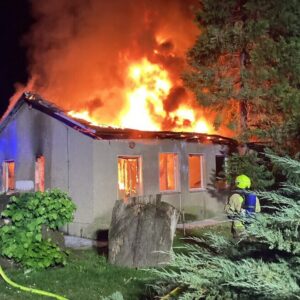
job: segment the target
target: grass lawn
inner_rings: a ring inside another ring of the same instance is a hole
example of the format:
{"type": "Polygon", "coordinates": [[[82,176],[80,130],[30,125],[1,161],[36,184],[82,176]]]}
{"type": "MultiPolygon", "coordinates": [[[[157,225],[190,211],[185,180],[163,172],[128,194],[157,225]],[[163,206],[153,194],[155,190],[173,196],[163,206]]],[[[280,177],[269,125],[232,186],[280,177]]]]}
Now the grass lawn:
{"type": "MultiPolygon", "coordinates": [[[[5,271],[9,278],[19,284],[29,287],[40,289],[61,295],[69,299],[80,300],[99,300],[103,296],[108,296],[117,291],[121,292],[125,299],[144,299],[145,285],[143,282],[149,277],[146,271],[113,266],[107,263],[105,256],[99,256],[96,251],[90,250],[79,250],[71,252],[67,266],[60,268],[54,268],[46,270],[33,271],[24,275],[24,270],[9,270],[5,271]]],[[[17,289],[10,286],[0,279],[0,300],[37,299],[52,299],[46,297],[17,290],[17,289]]]]}
{"type": "MultiPolygon", "coordinates": [[[[64,267],[60,267],[26,273],[20,269],[14,269],[6,270],[6,274],[14,281],[19,284],[29,287],[40,289],[61,295],[71,300],[99,300],[103,296],[108,296],[117,291],[121,292],[125,300],[146,299],[151,299],[146,296],[147,287],[145,282],[149,282],[150,276],[146,271],[113,266],[107,263],[106,258],[98,254],[93,250],[72,250],[69,259],[69,263],[64,267]]],[[[0,300],[51,299],[49,298],[25,292],[13,288],[0,279],[0,300]]],[[[186,230],[186,237],[191,236],[201,237],[208,232],[215,232],[226,236],[230,236],[230,223],[224,223],[224,224],[189,230],[186,230]]],[[[175,247],[184,245],[183,235],[181,231],[177,231],[174,243],[175,247]]]]}

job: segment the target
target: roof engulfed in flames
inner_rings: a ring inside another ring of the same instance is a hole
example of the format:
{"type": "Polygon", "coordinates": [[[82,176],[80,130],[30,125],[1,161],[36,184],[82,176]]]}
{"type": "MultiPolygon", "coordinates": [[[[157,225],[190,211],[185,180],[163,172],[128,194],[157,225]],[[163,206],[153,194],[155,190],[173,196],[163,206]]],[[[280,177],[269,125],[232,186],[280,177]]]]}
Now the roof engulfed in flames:
{"type": "Polygon", "coordinates": [[[30,107],[38,110],[62,122],[85,135],[97,140],[124,139],[161,139],[184,140],[190,142],[210,144],[212,143],[229,145],[235,147],[238,143],[233,139],[213,134],[208,134],[193,132],[154,131],[144,131],[126,128],[119,128],[107,126],[95,126],[85,120],[72,117],[66,114],[63,110],[52,103],[46,100],[37,94],[30,92],[25,92],[15,103],[15,104],[8,109],[0,122],[0,131],[3,130],[24,103],[27,103],[30,107]]]}
{"type": "Polygon", "coordinates": [[[113,139],[161,139],[184,140],[190,142],[210,144],[220,144],[236,146],[237,142],[233,139],[214,134],[208,134],[193,132],[154,131],[144,131],[127,128],[121,128],[102,125],[103,126],[93,125],[89,122],[80,118],[69,117],[63,110],[52,103],[47,101],[37,94],[26,92],[19,99],[15,105],[7,114],[5,120],[1,120],[0,129],[5,127],[6,124],[14,114],[21,106],[25,102],[36,109],[41,111],[53,117],[84,134],[96,139],[106,140],[113,139]]]}
{"type": "MultiPolygon", "coordinates": [[[[174,131],[190,131],[208,133],[213,131],[203,117],[199,119],[195,116],[200,113],[183,102],[174,110],[168,113],[164,106],[164,101],[170,94],[173,85],[167,71],[161,68],[158,64],[154,64],[143,58],[140,62],[136,62],[129,66],[127,76],[128,84],[125,93],[126,104],[123,109],[119,114],[117,119],[113,121],[110,125],[120,127],[130,128],[142,130],[155,131],[159,131],[163,129],[171,129],[174,131]],[[165,128],[168,120],[170,128],[165,128]]],[[[101,118],[100,120],[87,110],[71,111],[68,114],[77,118],[84,119],[95,125],[101,125],[101,118]]],[[[182,93],[187,94],[181,86],[182,93]]]]}
{"type": "Polygon", "coordinates": [[[32,0],[32,9],[35,22],[27,36],[27,43],[29,50],[31,81],[16,94],[18,99],[21,92],[31,89],[61,107],[71,116],[85,120],[95,125],[103,124],[123,128],[130,128],[151,131],[176,131],[214,133],[211,123],[213,117],[205,112],[196,102],[192,94],[184,88],[180,75],[186,66],[185,53],[192,45],[199,31],[193,21],[198,0],[121,0],[107,1],[89,0],[87,5],[85,1],[77,0],[44,1],[32,0]]]}

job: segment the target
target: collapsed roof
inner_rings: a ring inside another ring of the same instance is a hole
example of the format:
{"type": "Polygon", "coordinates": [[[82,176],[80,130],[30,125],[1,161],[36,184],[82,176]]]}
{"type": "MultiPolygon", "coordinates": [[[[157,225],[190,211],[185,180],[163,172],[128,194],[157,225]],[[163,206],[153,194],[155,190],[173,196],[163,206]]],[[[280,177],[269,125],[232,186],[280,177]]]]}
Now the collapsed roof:
{"type": "Polygon", "coordinates": [[[121,139],[163,139],[184,140],[190,142],[192,142],[222,144],[234,146],[237,146],[237,141],[223,136],[200,133],[190,132],[155,131],[143,131],[134,129],[110,127],[111,126],[96,126],[91,124],[85,120],[72,117],[67,114],[68,113],[52,103],[44,99],[38,94],[30,92],[24,92],[14,105],[10,106],[3,116],[0,121],[0,132],[3,130],[9,121],[21,107],[25,103],[31,107],[44,113],[60,121],[74,129],[94,139],[104,140],[121,139]]]}

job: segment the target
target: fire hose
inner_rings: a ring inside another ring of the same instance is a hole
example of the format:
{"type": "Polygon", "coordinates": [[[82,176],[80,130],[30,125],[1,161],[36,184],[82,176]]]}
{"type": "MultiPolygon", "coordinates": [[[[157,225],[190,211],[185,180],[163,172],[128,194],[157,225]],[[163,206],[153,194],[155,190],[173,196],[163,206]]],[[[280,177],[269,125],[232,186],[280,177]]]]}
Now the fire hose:
{"type": "Polygon", "coordinates": [[[2,269],[1,264],[0,267],[0,274],[4,280],[5,281],[10,285],[23,291],[41,295],[44,296],[55,298],[59,300],[68,300],[68,299],[56,294],[48,292],[41,290],[30,288],[20,285],[16,283],[9,279],[2,269]]]}

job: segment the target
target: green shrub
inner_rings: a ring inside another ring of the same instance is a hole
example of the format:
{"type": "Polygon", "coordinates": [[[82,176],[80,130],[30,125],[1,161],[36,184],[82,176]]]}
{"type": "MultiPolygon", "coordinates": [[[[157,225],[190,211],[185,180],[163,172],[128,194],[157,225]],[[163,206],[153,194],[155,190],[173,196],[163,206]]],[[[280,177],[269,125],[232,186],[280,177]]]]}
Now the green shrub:
{"type": "Polygon", "coordinates": [[[25,193],[11,197],[11,201],[7,208],[2,212],[2,216],[11,219],[10,224],[5,225],[0,228],[0,255],[10,258],[22,264],[27,267],[36,268],[43,268],[59,264],[65,264],[66,252],[62,251],[49,237],[46,241],[42,236],[42,227],[45,226],[50,229],[56,230],[66,224],[73,220],[73,214],[75,210],[75,205],[67,194],[59,190],[51,190],[45,192],[25,193]]]}

